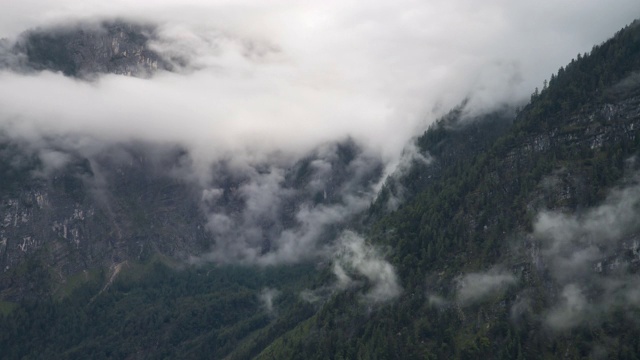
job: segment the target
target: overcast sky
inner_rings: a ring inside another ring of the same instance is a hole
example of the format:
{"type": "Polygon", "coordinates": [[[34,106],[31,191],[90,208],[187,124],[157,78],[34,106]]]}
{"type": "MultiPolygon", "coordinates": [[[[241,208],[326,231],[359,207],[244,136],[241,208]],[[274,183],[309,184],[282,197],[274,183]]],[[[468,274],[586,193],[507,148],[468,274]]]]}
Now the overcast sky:
{"type": "Polygon", "coordinates": [[[502,103],[526,99],[535,87],[578,53],[590,50],[594,44],[602,42],[640,15],[639,0],[547,0],[525,1],[500,0],[288,1],[236,0],[155,0],[151,1],[97,0],[6,0],[0,15],[0,37],[12,38],[26,29],[80,19],[120,16],[160,23],[163,41],[157,45],[160,49],[187,54],[201,69],[187,74],[161,74],[149,80],[104,75],[97,83],[78,82],[57,74],[21,75],[0,71],[0,124],[15,135],[35,137],[45,134],[82,133],[109,140],[136,139],[179,142],[207,161],[227,153],[262,154],[275,151],[298,154],[324,142],[350,135],[387,160],[396,158],[407,140],[468,95],[473,109],[488,109],[502,103]],[[248,43],[261,56],[243,57],[248,43]]]}

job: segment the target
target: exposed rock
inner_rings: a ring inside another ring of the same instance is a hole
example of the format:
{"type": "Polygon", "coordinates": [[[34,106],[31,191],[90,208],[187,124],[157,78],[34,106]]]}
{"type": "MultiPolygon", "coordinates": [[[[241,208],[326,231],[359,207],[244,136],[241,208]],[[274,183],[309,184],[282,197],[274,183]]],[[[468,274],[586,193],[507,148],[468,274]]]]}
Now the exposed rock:
{"type": "Polygon", "coordinates": [[[142,157],[132,157],[130,163],[116,162],[106,158],[89,161],[80,159],[55,172],[47,179],[35,177],[0,195],[0,298],[18,298],[30,293],[17,284],[26,282],[23,271],[26,262],[33,261],[52,272],[53,283],[63,283],[71,276],[86,270],[109,267],[126,260],[144,260],[157,253],[178,259],[185,259],[190,254],[207,250],[212,239],[205,229],[205,218],[201,212],[198,194],[186,184],[168,176],[161,176],[156,165],[142,157]]]}
{"type": "Polygon", "coordinates": [[[148,77],[158,70],[171,70],[170,65],[157,53],[149,49],[148,42],[154,38],[154,27],[150,25],[135,24],[117,21],[98,24],[79,24],[75,26],[56,27],[31,30],[24,33],[10,51],[6,50],[7,46],[0,45],[0,50],[5,47],[5,51],[0,51],[0,65],[22,70],[26,69],[60,71],[66,75],[87,78],[106,73],[142,77],[148,77]]]}

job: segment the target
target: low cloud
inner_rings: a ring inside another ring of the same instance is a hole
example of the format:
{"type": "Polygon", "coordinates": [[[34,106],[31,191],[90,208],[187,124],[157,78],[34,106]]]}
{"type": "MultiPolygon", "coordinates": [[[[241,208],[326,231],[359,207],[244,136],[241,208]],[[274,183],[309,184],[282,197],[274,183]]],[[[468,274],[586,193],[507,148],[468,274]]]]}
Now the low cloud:
{"type": "Polygon", "coordinates": [[[427,297],[427,301],[429,305],[438,308],[442,309],[447,307],[449,306],[449,302],[443,297],[439,295],[432,294],[428,294],[427,297]]]}
{"type": "Polygon", "coordinates": [[[382,257],[375,248],[368,245],[362,237],[351,231],[345,231],[338,241],[335,253],[335,258],[333,268],[333,272],[337,279],[337,284],[339,288],[346,288],[351,286],[356,282],[358,278],[364,278],[368,283],[367,290],[362,297],[367,301],[374,303],[383,303],[397,298],[402,293],[402,288],[399,283],[394,267],[384,259],[382,257]]]}
{"type": "Polygon", "coordinates": [[[517,279],[513,274],[495,269],[487,272],[470,273],[462,276],[457,279],[456,294],[456,300],[463,305],[467,305],[484,300],[491,296],[503,291],[510,286],[517,283],[517,279]]]}
{"type": "Polygon", "coordinates": [[[541,243],[540,259],[549,271],[549,273],[562,289],[559,303],[549,310],[545,318],[547,324],[554,329],[563,330],[587,323],[598,323],[614,309],[631,309],[639,307],[637,287],[640,282],[637,272],[640,262],[640,241],[636,233],[640,230],[637,220],[640,213],[640,187],[637,174],[626,180],[624,185],[611,191],[601,205],[573,214],[547,211],[540,213],[534,224],[534,237],[541,243]]]}
{"type": "Polygon", "coordinates": [[[366,304],[382,304],[395,300],[403,291],[393,266],[383,258],[378,248],[368,244],[364,238],[352,231],[346,230],[341,233],[334,243],[325,251],[325,259],[331,261],[331,271],[335,277],[335,282],[318,288],[305,290],[300,293],[301,299],[312,304],[321,304],[338,292],[347,291],[362,291],[361,298],[366,304]]]}
{"type": "Polygon", "coordinates": [[[37,171],[37,174],[46,178],[52,173],[57,170],[61,169],[71,161],[71,157],[68,153],[59,151],[54,149],[43,149],[38,150],[38,158],[42,161],[42,166],[41,170],[37,171]]]}
{"type": "Polygon", "coordinates": [[[266,310],[270,314],[274,312],[274,300],[280,295],[280,291],[276,289],[272,288],[264,288],[261,292],[259,296],[260,299],[263,305],[266,310]]]}
{"type": "MultiPolygon", "coordinates": [[[[402,184],[403,178],[408,175],[409,171],[416,173],[422,171],[427,166],[431,165],[434,160],[430,154],[422,152],[419,148],[415,139],[412,139],[403,150],[398,160],[391,163],[386,168],[389,173],[385,175],[385,181],[383,189],[385,198],[385,210],[390,211],[396,210],[400,205],[406,201],[406,191],[402,184]]],[[[380,196],[383,193],[378,190],[380,196]]]]}
{"type": "Polygon", "coordinates": [[[569,284],[562,289],[561,296],[561,300],[559,304],[546,315],[546,323],[554,329],[564,330],[578,325],[584,322],[589,317],[589,313],[592,309],[582,289],[577,284],[569,284]]]}
{"type": "Polygon", "coordinates": [[[16,53],[13,48],[14,44],[10,40],[0,38],[0,69],[19,69],[23,67],[26,61],[26,56],[21,53],[16,53]]]}
{"type": "Polygon", "coordinates": [[[429,165],[434,161],[430,154],[422,152],[417,145],[417,143],[414,138],[414,140],[409,142],[407,146],[403,149],[401,155],[396,164],[393,164],[391,167],[397,175],[403,175],[417,165],[425,166],[429,165]]]}
{"type": "MultiPolygon", "coordinates": [[[[177,73],[161,72],[146,80],[106,75],[89,84],[48,72],[20,74],[7,70],[0,72],[0,125],[14,137],[36,138],[72,134],[107,141],[138,140],[175,143],[188,149],[196,164],[210,164],[233,155],[255,163],[256,157],[267,159],[275,153],[300,156],[324,143],[350,136],[390,164],[398,160],[407,142],[435,119],[468,97],[468,112],[481,112],[527,98],[531,90],[575,55],[590,50],[593,45],[606,39],[635,16],[639,7],[634,0],[619,0],[616,7],[593,0],[559,6],[553,1],[513,3],[496,0],[479,5],[468,0],[418,2],[402,0],[391,5],[384,2],[324,1],[320,3],[303,3],[287,0],[266,3],[250,0],[232,4],[225,1],[121,1],[33,0],[6,8],[0,15],[0,37],[7,37],[0,45],[6,51],[23,30],[40,27],[46,30],[75,23],[89,26],[105,19],[118,18],[156,26],[151,48],[173,63],[177,73]]],[[[8,52],[0,50],[0,64],[21,62],[8,52]]]]}
{"type": "Polygon", "coordinates": [[[193,261],[235,262],[264,265],[301,262],[326,256],[326,248],[338,234],[338,230],[354,216],[367,208],[374,197],[377,184],[381,179],[382,161],[366,154],[353,142],[348,140],[344,142],[324,145],[308,156],[288,167],[277,167],[273,162],[259,166],[225,164],[218,167],[210,184],[216,186],[202,191],[203,208],[208,220],[207,227],[213,236],[215,244],[209,253],[201,256],[193,261]]]}
{"type": "Polygon", "coordinates": [[[624,93],[636,91],[640,86],[640,72],[635,71],[630,74],[626,77],[605,91],[605,94],[609,94],[615,96],[619,96],[624,93]]]}

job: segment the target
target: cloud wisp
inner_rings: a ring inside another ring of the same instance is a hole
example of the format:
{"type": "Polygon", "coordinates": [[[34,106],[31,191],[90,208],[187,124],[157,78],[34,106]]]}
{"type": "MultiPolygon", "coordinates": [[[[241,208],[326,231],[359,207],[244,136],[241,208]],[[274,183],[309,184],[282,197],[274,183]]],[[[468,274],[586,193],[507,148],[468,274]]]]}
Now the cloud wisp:
{"type": "Polygon", "coordinates": [[[357,283],[357,278],[365,278],[368,282],[368,289],[363,295],[364,300],[373,303],[382,303],[387,302],[396,298],[401,294],[402,288],[400,284],[394,268],[390,263],[383,259],[376,249],[367,244],[364,238],[351,231],[345,231],[338,241],[336,250],[334,254],[333,272],[337,280],[337,287],[340,289],[345,289],[357,283]]]}
{"type": "Polygon", "coordinates": [[[381,180],[382,160],[367,155],[351,140],[339,143],[327,144],[288,168],[267,163],[262,166],[248,166],[240,164],[221,164],[217,168],[210,187],[202,191],[203,210],[208,218],[207,227],[213,236],[215,244],[209,253],[192,260],[196,261],[206,260],[221,263],[234,262],[263,265],[293,263],[325,256],[327,246],[338,234],[339,229],[348,223],[352,217],[366,209],[374,197],[376,185],[381,180]]]}
{"type": "Polygon", "coordinates": [[[484,300],[491,296],[501,292],[508,288],[508,287],[517,283],[517,279],[513,274],[495,269],[489,271],[465,274],[457,279],[456,294],[456,299],[459,304],[463,305],[467,305],[484,300]]]}
{"type": "Polygon", "coordinates": [[[268,314],[273,314],[275,310],[274,306],[274,302],[276,298],[280,295],[280,291],[276,289],[267,287],[263,289],[260,293],[259,298],[268,314]]]}
{"type": "Polygon", "coordinates": [[[578,214],[568,214],[556,212],[541,212],[534,224],[534,237],[541,242],[540,258],[548,269],[550,274],[560,287],[560,301],[546,314],[545,322],[554,329],[563,330],[587,323],[597,323],[603,320],[607,314],[616,309],[637,309],[640,305],[637,289],[640,279],[637,272],[640,264],[640,240],[637,235],[640,228],[637,219],[640,214],[640,188],[637,175],[625,186],[612,190],[602,204],[578,214]]]}

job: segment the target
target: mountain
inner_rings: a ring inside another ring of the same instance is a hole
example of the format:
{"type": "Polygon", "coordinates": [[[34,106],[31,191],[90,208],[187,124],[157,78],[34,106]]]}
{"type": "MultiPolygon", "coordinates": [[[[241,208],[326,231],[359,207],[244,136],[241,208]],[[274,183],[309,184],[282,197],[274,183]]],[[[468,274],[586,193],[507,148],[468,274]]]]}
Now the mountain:
{"type": "MultiPolygon", "coordinates": [[[[212,171],[213,187],[175,176],[173,170],[189,165],[184,148],[146,144],[120,144],[90,156],[59,148],[50,148],[47,156],[5,136],[0,153],[2,219],[0,257],[4,271],[0,278],[0,344],[5,358],[258,358],[343,359],[481,358],[637,358],[640,353],[640,328],[637,323],[640,307],[640,245],[638,163],[640,116],[640,27],[637,21],[563,67],[518,111],[508,107],[480,115],[469,115],[465,102],[430,127],[408,150],[405,163],[388,177],[374,198],[369,194],[383,174],[382,163],[368,155],[351,139],[312,151],[306,157],[277,166],[266,163],[239,169],[229,162],[218,163],[212,171]],[[51,167],[46,160],[64,156],[64,166],[51,167]]],[[[53,62],[40,61],[41,66],[65,71],[53,62]]],[[[100,70],[79,66],[68,74],[100,70]]],[[[86,38],[73,32],[71,38],[86,38]]]]}

